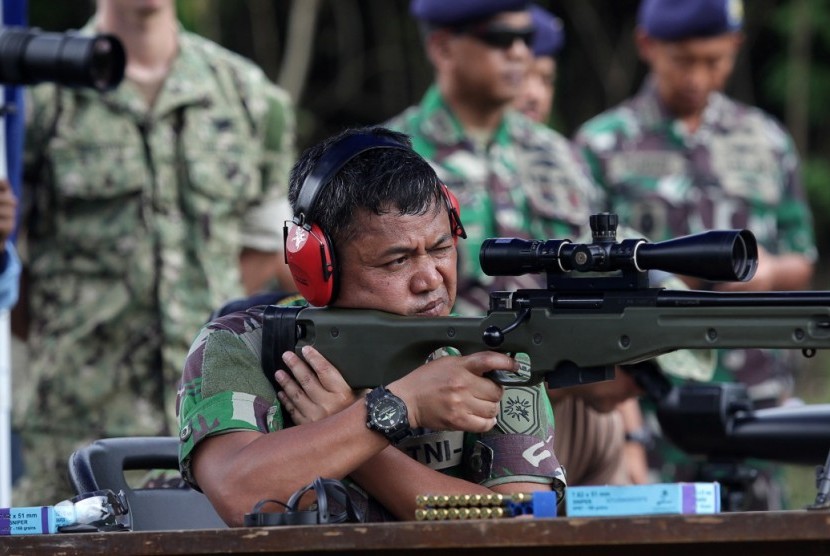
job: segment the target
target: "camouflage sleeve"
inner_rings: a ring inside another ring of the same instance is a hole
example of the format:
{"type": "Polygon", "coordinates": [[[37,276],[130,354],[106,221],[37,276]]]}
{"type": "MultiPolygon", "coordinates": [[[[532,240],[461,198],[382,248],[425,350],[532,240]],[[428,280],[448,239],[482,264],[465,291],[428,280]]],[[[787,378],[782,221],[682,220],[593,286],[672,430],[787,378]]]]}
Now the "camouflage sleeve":
{"type": "Polygon", "coordinates": [[[564,473],[554,452],[554,420],[552,408],[543,383],[535,386],[505,388],[496,427],[480,436],[473,446],[469,461],[474,475],[472,479],[486,487],[521,482],[551,484],[556,491],[565,486],[564,473]]]}
{"type": "MultiPolygon", "coordinates": [[[[558,490],[565,485],[564,473],[554,453],[554,415],[544,384],[533,386],[506,387],[502,399],[496,425],[491,431],[481,434],[464,434],[464,458],[465,479],[490,487],[502,484],[524,482],[551,484],[558,490]]],[[[431,361],[439,357],[461,355],[457,348],[447,347],[435,351],[426,360],[431,361]]],[[[523,367],[520,373],[529,375],[529,361],[524,354],[518,354],[517,358],[523,367]]]]}
{"type": "Polygon", "coordinates": [[[186,480],[195,486],[190,466],[193,450],[205,438],[234,431],[247,430],[266,433],[281,429],[283,425],[280,408],[273,389],[261,369],[260,362],[261,334],[261,308],[244,312],[232,313],[205,326],[193,343],[187,357],[177,399],[181,446],[179,456],[181,471],[186,480]]]}
{"type": "Polygon", "coordinates": [[[777,207],[778,237],[778,253],[801,253],[814,263],[818,256],[815,241],[813,222],[813,218],[801,180],[801,171],[799,157],[792,139],[789,134],[777,125],[771,122],[777,129],[777,134],[781,137],[784,147],[780,160],[782,175],[784,180],[781,201],[777,207]]]}
{"type": "Polygon", "coordinates": [[[295,147],[295,118],[293,105],[287,93],[263,79],[262,84],[256,89],[262,93],[265,108],[262,119],[264,124],[259,131],[263,147],[260,165],[262,190],[259,203],[249,208],[243,221],[242,230],[242,244],[247,247],[263,251],[280,251],[282,247],[282,231],[285,214],[289,172],[296,156],[295,147]]]}

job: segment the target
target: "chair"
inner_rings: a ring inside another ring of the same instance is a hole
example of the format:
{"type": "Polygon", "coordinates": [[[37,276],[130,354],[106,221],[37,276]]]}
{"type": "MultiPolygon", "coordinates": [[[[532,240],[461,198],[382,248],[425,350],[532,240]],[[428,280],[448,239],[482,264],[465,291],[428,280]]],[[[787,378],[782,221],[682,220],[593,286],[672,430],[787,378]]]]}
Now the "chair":
{"type": "Polygon", "coordinates": [[[178,469],[178,454],[179,440],[175,437],[124,437],[98,440],[76,451],[70,456],[68,464],[70,481],[78,494],[104,489],[124,492],[129,504],[133,531],[195,529],[227,528],[205,495],[189,487],[163,488],[130,488],[123,472],[130,470],[178,469]]]}

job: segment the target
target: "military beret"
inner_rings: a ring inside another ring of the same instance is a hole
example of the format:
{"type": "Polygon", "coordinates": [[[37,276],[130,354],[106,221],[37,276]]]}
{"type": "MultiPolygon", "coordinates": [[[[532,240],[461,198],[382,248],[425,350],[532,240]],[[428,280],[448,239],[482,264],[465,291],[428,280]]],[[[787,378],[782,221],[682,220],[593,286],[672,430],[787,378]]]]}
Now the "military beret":
{"type": "Polygon", "coordinates": [[[564,44],[564,31],[562,21],[551,13],[543,8],[535,4],[530,6],[530,11],[533,24],[535,31],[532,49],[535,56],[556,56],[562,48],[564,44]]]}
{"type": "Polygon", "coordinates": [[[638,16],[638,23],[650,37],[671,41],[699,37],[709,37],[739,30],[742,26],[743,18],[743,5],[741,0],[643,0],[640,5],[638,16]]]}
{"type": "Polygon", "coordinates": [[[417,19],[438,26],[452,26],[490,17],[502,12],[519,11],[527,10],[531,0],[412,0],[410,4],[410,13],[417,19]]]}

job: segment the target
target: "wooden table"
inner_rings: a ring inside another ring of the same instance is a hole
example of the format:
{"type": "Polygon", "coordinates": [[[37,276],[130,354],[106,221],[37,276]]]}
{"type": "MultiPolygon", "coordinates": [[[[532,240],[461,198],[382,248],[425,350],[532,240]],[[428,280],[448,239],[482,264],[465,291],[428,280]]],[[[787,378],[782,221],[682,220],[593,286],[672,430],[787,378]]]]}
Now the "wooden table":
{"type": "Polygon", "coordinates": [[[608,518],[513,519],[433,522],[429,521],[385,524],[304,526],[161,532],[139,532],[64,534],[37,536],[0,537],[0,554],[5,555],[143,555],[308,553],[389,555],[404,556],[417,554],[476,555],[629,555],[712,556],[722,554],[733,556],[795,555],[830,554],[830,512],[805,511],[735,513],[701,516],[664,516],[608,518]]]}

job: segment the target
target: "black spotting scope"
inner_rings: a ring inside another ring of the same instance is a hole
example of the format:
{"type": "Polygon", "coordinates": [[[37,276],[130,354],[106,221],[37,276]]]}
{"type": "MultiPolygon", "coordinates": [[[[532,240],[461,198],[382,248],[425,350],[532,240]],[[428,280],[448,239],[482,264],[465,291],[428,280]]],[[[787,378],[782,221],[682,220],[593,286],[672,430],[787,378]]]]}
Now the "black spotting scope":
{"type": "Polygon", "coordinates": [[[565,273],[571,271],[589,272],[640,271],[656,270],[714,281],[746,281],[752,278],[757,268],[758,254],[756,238],[749,230],[715,230],[654,243],[641,239],[627,239],[616,243],[617,214],[603,213],[590,216],[593,243],[577,244],[567,240],[527,240],[516,238],[492,238],[484,241],[480,251],[480,263],[483,271],[489,276],[516,276],[529,273],[546,272],[550,274],[565,273]]]}
{"type": "Polygon", "coordinates": [[[713,460],[740,459],[754,458],[800,465],[819,465],[826,461],[830,447],[830,404],[808,404],[797,406],[754,409],[744,384],[733,383],[687,384],[675,387],[657,404],[657,416],[662,433],[677,446],[688,454],[705,456],[713,460]]]}
{"type": "Polygon", "coordinates": [[[41,30],[18,27],[1,27],[0,32],[0,83],[11,85],[28,85],[43,82],[52,82],[71,87],[89,87],[102,91],[112,89],[120,83],[124,76],[126,57],[124,48],[119,39],[112,35],[81,36],[77,32],[57,33],[42,32],[41,30]]]}

